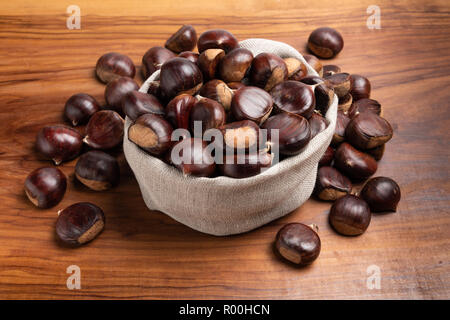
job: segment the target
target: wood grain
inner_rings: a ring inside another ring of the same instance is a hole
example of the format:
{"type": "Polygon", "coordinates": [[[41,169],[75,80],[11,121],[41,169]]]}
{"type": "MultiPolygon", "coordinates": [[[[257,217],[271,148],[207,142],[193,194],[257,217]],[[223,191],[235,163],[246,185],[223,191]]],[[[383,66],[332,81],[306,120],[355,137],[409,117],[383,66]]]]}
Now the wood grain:
{"type": "Polygon", "coordinates": [[[381,11],[381,30],[368,30],[366,25],[368,1],[325,1],[315,2],[299,0],[231,1],[75,1],[82,11],[81,30],[67,30],[66,23],[68,2],[19,0],[2,3],[0,13],[0,299],[86,299],[90,298],[185,299],[302,299],[306,298],[351,299],[393,298],[432,299],[450,299],[450,169],[449,165],[450,119],[450,6],[448,1],[378,1],[381,11]],[[249,233],[228,237],[214,237],[195,232],[160,213],[147,211],[140,194],[137,184],[122,158],[122,182],[116,189],[102,193],[91,192],[73,180],[74,161],[60,167],[70,178],[67,195],[58,206],[49,210],[38,210],[25,198],[22,184],[30,170],[49,164],[37,155],[33,146],[36,133],[43,125],[62,122],[62,107],[69,96],[78,92],[90,93],[103,102],[103,86],[92,76],[97,57],[106,52],[117,51],[129,55],[138,66],[145,51],[152,46],[160,45],[183,23],[193,24],[199,33],[210,28],[226,28],[240,39],[259,37],[283,41],[304,52],[308,34],[317,26],[333,26],[342,32],[345,42],[343,53],[329,63],[339,64],[346,72],[363,74],[372,81],[372,96],[384,105],[385,117],[394,125],[395,133],[376,174],[393,177],[401,187],[403,196],[397,214],[374,215],[368,232],[357,238],[342,237],[333,232],[327,222],[328,204],[311,200],[291,214],[249,233]],[[78,201],[91,201],[102,207],[107,215],[106,229],[99,238],[83,248],[70,249],[59,246],[55,240],[54,227],[57,210],[78,201]],[[272,251],[272,242],[277,231],[285,222],[318,223],[322,242],[321,257],[309,268],[299,269],[279,261],[272,251]],[[80,266],[82,274],[82,290],[68,290],[66,268],[73,264],[80,266]],[[367,269],[372,264],[381,268],[381,289],[369,290],[366,285],[367,269]]]}

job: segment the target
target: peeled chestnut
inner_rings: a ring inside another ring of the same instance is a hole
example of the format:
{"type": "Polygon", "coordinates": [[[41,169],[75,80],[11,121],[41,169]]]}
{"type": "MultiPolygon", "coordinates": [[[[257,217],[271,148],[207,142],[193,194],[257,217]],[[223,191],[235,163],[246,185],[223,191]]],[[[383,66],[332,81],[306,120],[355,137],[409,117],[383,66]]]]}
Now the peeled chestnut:
{"type": "Polygon", "coordinates": [[[232,97],[233,97],[233,91],[222,81],[217,79],[213,79],[204,84],[201,89],[199,93],[202,97],[210,98],[218,102],[223,106],[226,111],[230,110],[232,97]]]}
{"type": "Polygon", "coordinates": [[[208,49],[221,49],[228,52],[238,47],[238,42],[236,38],[229,32],[225,30],[219,29],[212,29],[214,30],[209,30],[201,34],[198,40],[198,50],[200,53],[208,49]]]}
{"type": "Polygon", "coordinates": [[[339,66],[335,65],[324,65],[323,68],[323,77],[325,78],[332,75],[336,73],[341,73],[341,68],[339,66]]]}
{"type": "Polygon", "coordinates": [[[267,130],[267,136],[272,148],[276,146],[281,154],[286,155],[295,155],[301,152],[305,146],[309,143],[311,136],[310,127],[308,121],[303,117],[295,114],[287,113],[282,113],[269,117],[261,127],[261,128],[267,130]]]}
{"type": "Polygon", "coordinates": [[[126,77],[121,77],[115,79],[108,83],[105,89],[105,99],[107,104],[111,107],[117,112],[121,114],[123,113],[122,106],[122,100],[125,95],[130,92],[139,90],[139,86],[135,81],[130,78],[126,77]]]}
{"type": "Polygon", "coordinates": [[[36,206],[40,208],[49,208],[54,206],[61,201],[65,193],[67,185],[67,181],[66,177],[59,169],[51,167],[44,167],[32,171],[27,177],[25,181],[25,192],[29,200],[36,206]]]}
{"type": "Polygon", "coordinates": [[[288,70],[286,64],[283,59],[278,56],[274,54],[268,53],[260,53],[253,59],[249,73],[249,78],[252,85],[262,88],[267,91],[270,91],[273,87],[287,79],[288,75],[288,70]]]}
{"type": "Polygon", "coordinates": [[[79,202],[81,203],[76,203],[58,212],[59,215],[56,222],[56,232],[60,240],[65,243],[70,245],[77,246],[84,244],[92,240],[100,234],[104,228],[105,224],[105,217],[103,211],[97,206],[91,203],[85,202],[79,202]]]}
{"type": "Polygon", "coordinates": [[[328,124],[328,120],[321,115],[319,114],[321,113],[314,112],[308,120],[310,128],[311,134],[311,139],[313,138],[318,134],[327,128],[328,124]]]}
{"type": "Polygon", "coordinates": [[[41,129],[38,134],[36,140],[36,149],[45,157],[54,161],[55,165],[58,165],[64,161],[70,160],[76,157],[81,152],[83,139],[79,132],[69,127],[62,125],[54,125],[50,126],[47,126],[41,129]]]}
{"type": "Polygon", "coordinates": [[[255,122],[248,120],[241,120],[243,121],[231,122],[219,127],[219,129],[222,133],[224,146],[234,150],[235,149],[252,149],[257,150],[257,146],[259,142],[259,126],[255,122]]]}
{"type": "Polygon", "coordinates": [[[194,49],[197,43],[197,35],[195,29],[190,25],[184,25],[176,32],[166,41],[165,46],[168,49],[174,52],[179,53],[185,51],[190,51],[194,49]]]}
{"type": "Polygon", "coordinates": [[[89,146],[96,149],[110,149],[120,144],[123,140],[124,120],[117,112],[109,110],[103,110],[94,114],[89,121],[86,127],[86,135],[83,141],[89,146]]]}
{"type": "Polygon", "coordinates": [[[144,93],[134,90],[125,95],[122,100],[122,109],[126,116],[127,116],[133,121],[143,114],[150,113],[162,116],[166,115],[165,114],[164,106],[162,105],[156,97],[150,94],[144,93]]]}
{"type": "Polygon", "coordinates": [[[190,126],[189,118],[191,111],[192,107],[194,106],[197,101],[197,99],[190,95],[186,94],[181,94],[172,99],[166,106],[166,117],[171,123],[175,128],[179,128],[188,130],[190,126]]]}
{"type": "Polygon", "coordinates": [[[245,76],[247,72],[251,65],[253,59],[253,55],[251,51],[247,49],[243,48],[237,48],[232,50],[223,57],[220,62],[218,71],[221,79],[226,82],[240,82],[245,76]]]}
{"type": "Polygon", "coordinates": [[[381,160],[384,154],[386,144],[383,144],[383,145],[376,147],[376,148],[364,150],[365,152],[371,156],[377,161],[381,160]]]}
{"type": "Polygon", "coordinates": [[[397,206],[400,200],[401,196],[400,188],[396,182],[390,178],[386,177],[376,177],[371,179],[367,182],[363,188],[360,193],[360,197],[366,201],[370,208],[371,212],[385,212],[389,211],[396,212],[397,206]]]}
{"type": "Polygon", "coordinates": [[[323,75],[323,67],[321,62],[315,56],[306,54],[303,56],[306,61],[319,75],[321,78],[323,75]]]}
{"type": "Polygon", "coordinates": [[[371,87],[370,81],[365,77],[357,74],[353,74],[350,76],[351,84],[351,89],[350,93],[351,93],[355,101],[357,101],[364,98],[368,98],[370,97],[371,87]]]}
{"type": "Polygon", "coordinates": [[[198,62],[199,54],[195,52],[189,51],[184,51],[180,53],[179,52],[178,57],[185,58],[189,60],[195,64],[199,63],[198,62]]]}
{"type": "Polygon", "coordinates": [[[377,169],[377,162],[371,156],[356,149],[349,144],[344,141],[335,152],[334,165],[337,169],[348,177],[356,181],[360,181],[366,179],[375,173],[377,169]]]}
{"type": "Polygon", "coordinates": [[[325,152],[319,161],[319,167],[322,166],[330,166],[333,160],[335,151],[334,150],[332,147],[328,146],[325,152]]]}
{"type": "Polygon", "coordinates": [[[339,98],[338,109],[339,109],[345,112],[348,111],[352,104],[353,100],[352,94],[348,93],[344,96],[345,97],[339,98]]]}
{"type": "Polygon", "coordinates": [[[300,80],[307,75],[308,72],[306,66],[299,59],[291,57],[289,57],[283,59],[286,65],[288,72],[288,79],[291,80],[299,81],[300,80]]]}
{"type": "Polygon", "coordinates": [[[167,61],[177,56],[171,51],[163,47],[157,46],[158,47],[153,47],[148,50],[144,55],[142,59],[142,72],[145,80],[149,77],[157,70],[161,69],[161,66],[167,61]]]}
{"type": "Polygon", "coordinates": [[[254,121],[259,125],[265,121],[269,116],[272,110],[273,106],[273,100],[270,94],[263,90],[259,88],[250,86],[246,86],[235,91],[231,104],[231,110],[233,115],[236,120],[250,120],[254,121]]]}
{"type": "Polygon", "coordinates": [[[383,112],[382,113],[382,108],[379,102],[375,100],[366,98],[364,98],[357,101],[354,101],[350,107],[348,111],[348,114],[350,118],[354,117],[359,113],[371,112],[376,114],[380,116],[382,116],[383,112]]]}
{"type": "Polygon", "coordinates": [[[78,180],[90,189],[97,191],[102,191],[110,189],[118,184],[120,177],[120,171],[118,162],[115,158],[104,152],[96,150],[92,150],[82,155],[78,160],[75,169],[75,175],[78,180]]]}
{"type": "Polygon", "coordinates": [[[337,170],[329,166],[323,166],[318,169],[317,178],[315,186],[314,193],[318,198],[322,200],[333,201],[345,195],[350,193],[352,189],[352,184],[348,178],[343,175],[337,170]]]}
{"type": "Polygon", "coordinates": [[[325,78],[330,86],[333,87],[334,91],[339,98],[343,98],[344,97],[349,93],[351,88],[350,75],[347,73],[336,73],[325,78]]]}
{"type": "Polygon", "coordinates": [[[285,81],[275,86],[270,92],[274,102],[275,107],[278,111],[282,111],[295,114],[300,115],[308,119],[313,114],[315,106],[315,97],[312,89],[303,83],[289,80],[290,81],[285,81]]]}
{"type": "Polygon", "coordinates": [[[366,149],[371,149],[383,145],[393,137],[393,130],[388,121],[374,113],[367,112],[365,113],[361,113],[357,115],[349,122],[345,131],[345,139],[357,148],[365,150],[366,149]]]}
{"type": "Polygon", "coordinates": [[[137,119],[128,129],[128,139],[144,150],[152,154],[157,156],[161,155],[168,150],[173,145],[171,140],[173,129],[169,122],[165,120],[160,116],[152,114],[144,114],[137,119]]]}
{"type": "Polygon", "coordinates": [[[354,236],[359,235],[365,232],[369,225],[371,220],[371,213],[368,205],[365,201],[358,197],[353,195],[345,195],[334,202],[330,210],[329,221],[333,228],[339,233],[343,235],[354,236]]]}
{"type": "Polygon", "coordinates": [[[197,64],[201,71],[202,71],[204,80],[209,80],[215,78],[220,60],[225,56],[225,51],[221,49],[207,49],[200,54],[197,64]]]}
{"type": "Polygon", "coordinates": [[[71,122],[74,127],[78,125],[87,122],[91,115],[100,110],[100,106],[94,97],[87,94],[81,93],[77,93],[79,94],[72,95],[67,101],[65,105],[64,112],[65,117],[71,122]]]}
{"type": "Polygon", "coordinates": [[[308,48],[317,56],[323,58],[331,58],[337,55],[342,49],[344,45],[343,39],[340,33],[336,30],[332,28],[326,27],[322,27],[314,30],[310,35],[308,41],[308,48]]]}
{"type": "Polygon", "coordinates": [[[195,127],[201,125],[202,133],[209,129],[217,128],[225,124],[226,118],[226,114],[224,109],[222,105],[216,101],[208,98],[200,98],[195,104],[192,108],[190,115],[190,124],[191,130],[195,135],[196,133],[195,127]]]}
{"type": "Polygon", "coordinates": [[[299,266],[304,266],[312,263],[319,256],[321,248],[321,242],[317,233],[310,227],[301,223],[289,223],[282,227],[278,232],[276,236],[275,245],[276,250],[283,258],[299,266]]]}
{"type": "Polygon", "coordinates": [[[347,115],[347,113],[341,110],[338,110],[337,115],[335,130],[334,134],[333,135],[332,142],[331,142],[333,146],[337,146],[345,140],[345,132],[349,122],[350,122],[350,118],[347,115]]]}
{"type": "Polygon", "coordinates": [[[101,56],[98,60],[96,66],[96,73],[98,77],[102,82],[107,83],[119,77],[125,77],[134,78],[136,70],[132,60],[127,56],[119,53],[111,52],[101,56]]]}
{"type": "Polygon", "coordinates": [[[265,169],[269,168],[272,164],[273,156],[265,150],[255,152],[251,153],[227,155],[224,157],[223,164],[219,164],[219,168],[222,174],[226,176],[238,179],[251,177],[261,173],[265,169]]]}
{"type": "Polygon", "coordinates": [[[192,175],[202,177],[211,177],[215,172],[215,166],[214,158],[211,154],[211,152],[208,148],[208,144],[204,141],[198,138],[187,138],[189,139],[184,139],[173,146],[171,153],[171,163],[177,167],[185,175],[192,175]]]}
{"type": "Polygon", "coordinates": [[[203,76],[201,70],[194,63],[187,59],[178,57],[169,60],[161,66],[160,82],[162,93],[169,99],[171,99],[177,95],[184,93],[193,95],[200,89],[203,83],[203,76]]]}

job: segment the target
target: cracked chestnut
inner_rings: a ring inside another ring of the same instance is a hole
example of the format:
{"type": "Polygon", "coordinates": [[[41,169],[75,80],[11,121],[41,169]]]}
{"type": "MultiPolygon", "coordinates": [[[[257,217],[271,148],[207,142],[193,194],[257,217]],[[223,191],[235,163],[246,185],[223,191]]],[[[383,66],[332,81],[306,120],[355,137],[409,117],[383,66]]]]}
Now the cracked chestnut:
{"type": "Polygon", "coordinates": [[[275,86],[283,81],[287,80],[288,74],[288,70],[286,64],[283,59],[278,56],[274,54],[268,53],[260,53],[253,59],[249,73],[249,79],[251,84],[267,91],[269,91],[275,86]]]}
{"type": "Polygon", "coordinates": [[[67,181],[66,177],[62,171],[56,168],[50,167],[44,167],[32,171],[27,177],[25,181],[25,192],[29,200],[36,206],[40,208],[49,208],[54,206],[60,202],[64,196],[67,185],[67,181]]]}
{"type": "Polygon", "coordinates": [[[375,173],[377,169],[377,163],[373,157],[356,149],[346,142],[343,142],[338,148],[335,153],[334,162],[334,166],[341,172],[351,179],[357,181],[361,181],[366,179],[375,173]]]}
{"type": "Polygon", "coordinates": [[[342,235],[353,236],[359,235],[365,232],[369,225],[371,220],[371,213],[368,204],[362,199],[353,195],[345,195],[334,202],[330,210],[329,221],[333,228],[342,235]]]}
{"type": "Polygon", "coordinates": [[[288,80],[276,85],[270,92],[274,102],[275,109],[279,112],[286,112],[302,116],[308,119],[310,118],[314,111],[315,105],[315,98],[314,93],[310,86],[297,81],[288,80]]]}
{"type": "Polygon", "coordinates": [[[98,77],[102,82],[107,83],[119,77],[125,77],[134,78],[136,71],[135,67],[132,61],[128,56],[118,53],[114,52],[110,52],[101,56],[98,60],[96,66],[96,73],[98,77]]]}
{"type": "Polygon", "coordinates": [[[390,178],[386,177],[376,177],[371,179],[367,182],[363,188],[360,193],[360,197],[366,201],[370,208],[371,212],[387,212],[389,211],[396,212],[398,203],[399,203],[401,196],[400,188],[396,182],[390,178]]]}
{"type": "Polygon", "coordinates": [[[197,43],[197,35],[195,30],[193,26],[189,25],[184,25],[179,29],[166,41],[165,46],[168,49],[176,53],[179,53],[185,51],[190,51],[194,49],[197,43]]]}
{"type": "Polygon", "coordinates": [[[221,29],[214,29],[212,30],[208,30],[201,34],[198,40],[197,46],[200,53],[208,49],[221,49],[228,52],[238,47],[238,42],[236,38],[229,32],[225,30],[221,29]]]}
{"type": "Polygon", "coordinates": [[[110,149],[120,144],[123,140],[124,120],[117,112],[110,110],[103,110],[94,114],[89,121],[86,127],[86,135],[83,141],[89,146],[95,149],[110,149]]]}
{"type": "Polygon", "coordinates": [[[367,112],[365,113],[361,113],[357,115],[349,122],[345,131],[345,139],[358,149],[366,150],[375,148],[384,144],[392,138],[393,134],[393,130],[388,121],[374,113],[367,112]]]}
{"type": "Polygon", "coordinates": [[[336,30],[332,28],[326,27],[320,27],[322,28],[315,29],[310,35],[308,39],[308,48],[317,56],[321,58],[331,58],[337,55],[342,49],[344,45],[344,41],[340,33],[336,30]]]}
{"type": "Polygon", "coordinates": [[[122,100],[122,109],[125,115],[129,117],[133,121],[137,119],[141,115],[149,113],[158,115],[163,116],[165,115],[165,111],[164,107],[155,96],[145,93],[134,90],[125,95],[122,100]]]}
{"type": "Polygon", "coordinates": [[[95,112],[99,111],[101,107],[95,98],[90,95],[83,93],[77,93],[79,94],[72,95],[67,101],[65,105],[64,112],[65,118],[70,121],[73,126],[86,123],[89,119],[95,112]]]}
{"type": "Polygon", "coordinates": [[[322,200],[333,201],[345,195],[350,193],[352,190],[352,184],[350,180],[333,167],[327,166],[321,166],[318,170],[316,182],[314,192],[315,196],[322,200]]]}
{"type": "Polygon", "coordinates": [[[169,60],[161,66],[160,80],[160,84],[163,95],[169,99],[171,99],[177,95],[184,93],[194,95],[201,87],[203,83],[203,76],[201,70],[194,63],[187,59],[178,57],[169,60]]]}
{"type": "Polygon", "coordinates": [[[75,169],[75,176],[80,182],[89,188],[96,191],[102,191],[107,190],[115,186],[119,183],[120,175],[120,170],[118,162],[114,157],[102,151],[92,150],[82,155],[78,160],[75,169]]]}

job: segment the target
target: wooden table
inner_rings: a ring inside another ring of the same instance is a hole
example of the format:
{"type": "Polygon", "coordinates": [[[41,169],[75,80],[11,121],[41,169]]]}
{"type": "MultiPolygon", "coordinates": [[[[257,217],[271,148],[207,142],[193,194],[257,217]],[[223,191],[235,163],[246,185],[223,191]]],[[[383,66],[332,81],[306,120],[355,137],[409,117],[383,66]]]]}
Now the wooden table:
{"type": "Polygon", "coordinates": [[[71,299],[104,298],[197,299],[347,299],[410,298],[417,299],[450,298],[450,151],[450,6],[448,1],[352,1],[252,0],[244,1],[119,1],[97,2],[81,0],[73,2],[81,8],[81,30],[66,28],[68,2],[16,0],[2,3],[0,17],[0,299],[71,299]],[[346,72],[363,74],[371,80],[374,97],[384,106],[385,116],[393,125],[395,133],[376,174],[393,177],[402,188],[402,199],[397,213],[374,215],[368,231],[360,237],[349,238],[337,235],[326,222],[330,204],[311,200],[289,215],[251,232],[237,236],[214,237],[191,230],[161,213],[148,211],[140,195],[137,183],[123,161],[123,174],[120,186],[105,193],[91,192],[73,180],[74,161],[60,166],[70,178],[67,194],[60,204],[49,210],[37,210],[26,198],[23,191],[23,182],[28,173],[39,166],[48,165],[33,149],[36,132],[44,125],[61,122],[64,103],[70,95],[80,92],[90,93],[103,102],[104,86],[94,78],[93,71],[97,59],[103,52],[116,51],[129,55],[138,67],[144,51],[153,46],[160,45],[183,23],[194,24],[199,33],[212,28],[227,28],[240,39],[257,37],[283,41],[304,52],[308,35],[316,27],[327,25],[339,29],[345,40],[344,52],[328,63],[339,64],[346,72]],[[57,210],[79,201],[91,201],[102,207],[107,214],[107,225],[100,237],[85,247],[74,249],[62,248],[55,240],[54,226],[57,210]],[[319,224],[323,250],[318,260],[308,268],[298,269],[277,259],[272,251],[272,242],[277,231],[283,224],[294,221],[319,224]],[[375,3],[381,8],[381,29],[368,30],[366,7],[375,3]],[[75,264],[81,268],[81,290],[68,290],[66,268],[75,264]],[[379,267],[381,288],[368,289],[367,279],[379,267]]]}

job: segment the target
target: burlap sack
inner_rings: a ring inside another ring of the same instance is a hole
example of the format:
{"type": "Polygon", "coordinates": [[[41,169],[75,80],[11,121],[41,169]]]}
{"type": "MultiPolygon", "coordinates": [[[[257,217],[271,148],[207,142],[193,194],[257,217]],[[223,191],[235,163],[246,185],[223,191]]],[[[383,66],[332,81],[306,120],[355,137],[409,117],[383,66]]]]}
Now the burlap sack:
{"type": "MultiPolygon", "coordinates": [[[[144,201],[149,209],[161,211],[176,220],[196,230],[213,235],[228,235],[241,233],[254,229],[283,216],[298,208],[310,197],[315,184],[318,162],[329,144],[335,129],[338,100],[336,96],[333,103],[326,115],[330,125],[312,140],[301,154],[284,160],[259,175],[244,179],[235,179],[227,177],[205,178],[186,176],[173,167],[146,153],[128,140],[127,132],[131,121],[126,119],[124,142],[124,151],[126,158],[138,181],[144,201]]],[[[248,39],[239,43],[241,47],[249,49],[255,55],[264,52],[274,53],[282,57],[296,57],[307,65],[309,74],[318,75],[306,62],[299,52],[287,44],[263,39],[248,39]]],[[[140,92],[147,92],[149,82],[160,78],[157,70],[140,88],[140,92]]]]}

